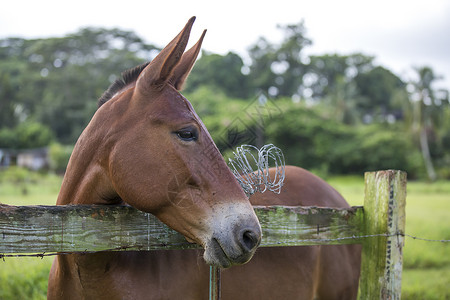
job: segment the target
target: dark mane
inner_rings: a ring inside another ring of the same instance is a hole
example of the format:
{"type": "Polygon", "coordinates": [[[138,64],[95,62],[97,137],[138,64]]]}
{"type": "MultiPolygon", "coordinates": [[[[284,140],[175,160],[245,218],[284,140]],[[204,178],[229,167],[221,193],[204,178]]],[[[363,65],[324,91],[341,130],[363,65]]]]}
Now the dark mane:
{"type": "Polygon", "coordinates": [[[116,79],[98,100],[98,109],[105,103],[112,98],[115,94],[119,92],[128,85],[136,81],[142,71],[149,63],[149,62],[143,64],[127,70],[122,73],[120,78],[116,79]]]}

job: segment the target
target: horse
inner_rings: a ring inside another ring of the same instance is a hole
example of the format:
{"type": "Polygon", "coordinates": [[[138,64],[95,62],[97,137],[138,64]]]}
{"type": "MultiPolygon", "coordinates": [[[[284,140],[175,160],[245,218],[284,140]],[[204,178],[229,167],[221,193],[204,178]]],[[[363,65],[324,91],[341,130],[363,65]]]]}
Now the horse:
{"type": "Polygon", "coordinates": [[[361,248],[357,245],[257,248],[261,240],[261,228],[251,205],[288,205],[349,207],[342,196],[328,184],[308,171],[297,167],[286,166],[286,178],[281,194],[266,193],[253,195],[248,199],[224,161],[207,130],[188,101],[179,92],[191,69],[200,50],[205,31],[193,47],[183,54],[194,19],[192,17],[177,37],[169,43],[153,61],[125,72],[122,78],[112,84],[99,100],[99,108],[77,142],[69,162],[56,205],[77,204],[118,204],[129,205],[153,214],[170,227],[182,233],[187,240],[201,245],[204,249],[112,252],[60,255],[55,258],[49,276],[48,299],[208,299],[209,265],[222,267],[222,299],[355,299],[357,291],[361,248]]]}
{"type": "MultiPolygon", "coordinates": [[[[206,30],[192,48],[185,52],[195,16],[187,22],[181,32],[149,63],[137,67],[127,72],[110,87],[100,99],[98,109],[78,140],[69,161],[57,200],[57,205],[80,204],[126,204],[154,215],[165,224],[184,235],[188,241],[201,245],[204,249],[203,257],[206,263],[224,268],[244,263],[250,260],[261,240],[261,227],[250,202],[225,162],[207,130],[187,99],[182,96],[179,91],[193,66],[201,47],[206,30]]],[[[76,254],[57,257],[54,261],[49,276],[48,299],[73,298],[97,298],[98,286],[91,288],[90,284],[95,283],[96,268],[102,268],[106,273],[115,263],[106,252],[99,255],[76,254]]],[[[118,298],[112,288],[100,296],[118,298]]]]}

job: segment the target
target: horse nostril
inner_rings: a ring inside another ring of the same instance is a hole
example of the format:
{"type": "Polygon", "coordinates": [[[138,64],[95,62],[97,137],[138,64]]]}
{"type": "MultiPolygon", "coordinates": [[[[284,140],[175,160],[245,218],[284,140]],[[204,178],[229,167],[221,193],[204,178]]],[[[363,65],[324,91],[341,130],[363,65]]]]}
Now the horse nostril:
{"type": "Polygon", "coordinates": [[[250,230],[245,230],[241,236],[241,244],[246,251],[249,252],[253,250],[259,245],[260,241],[259,237],[257,234],[250,230]]]}

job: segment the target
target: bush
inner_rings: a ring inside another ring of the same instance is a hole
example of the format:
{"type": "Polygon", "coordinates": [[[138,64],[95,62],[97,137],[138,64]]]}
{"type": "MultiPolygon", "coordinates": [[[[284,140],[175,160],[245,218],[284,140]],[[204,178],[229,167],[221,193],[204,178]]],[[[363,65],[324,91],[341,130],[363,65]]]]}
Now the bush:
{"type": "Polygon", "coordinates": [[[283,114],[276,116],[267,124],[265,132],[267,138],[267,142],[273,143],[283,150],[287,164],[291,164],[303,167],[312,170],[317,170],[323,177],[327,172],[336,173],[342,172],[348,173],[348,167],[346,160],[335,163],[354,150],[355,145],[351,144],[354,133],[351,127],[347,127],[333,120],[326,119],[320,116],[320,114],[314,110],[300,106],[296,106],[284,111],[283,114]]]}
{"type": "Polygon", "coordinates": [[[337,174],[360,174],[367,171],[389,169],[398,169],[407,171],[410,178],[416,178],[423,170],[423,164],[420,153],[413,145],[411,139],[402,131],[392,125],[370,125],[348,126],[333,120],[321,116],[319,111],[301,106],[295,106],[274,118],[266,128],[266,136],[268,141],[273,143],[283,150],[287,163],[297,165],[312,170],[317,170],[323,177],[326,173],[337,174]]]}
{"type": "Polygon", "coordinates": [[[55,143],[50,146],[49,150],[50,168],[53,171],[57,173],[64,173],[66,169],[70,156],[73,150],[73,146],[64,146],[60,144],[56,143],[55,143]]]}
{"type": "Polygon", "coordinates": [[[40,123],[36,122],[25,122],[20,124],[16,127],[12,129],[4,128],[0,130],[0,148],[23,149],[38,148],[46,146],[50,144],[53,139],[53,135],[50,129],[46,126],[40,123]]]}
{"type": "Polygon", "coordinates": [[[14,148],[17,146],[17,142],[16,135],[14,131],[8,128],[3,128],[1,129],[0,130],[0,148],[5,148],[9,149],[14,148]]]}
{"type": "Polygon", "coordinates": [[[26,182],[30,180],[30,178],[34,178],[39,175],[34,175],[36,174],[25,168],[14,166],[12,166],[7,169],[0,172],[0,183],[5,182],[16,185],[25,183],[26,182]]]}
{"type": "Polygon", "coordinates": [[[391,169],[403,170],[408,172],[409,178],[413,178],[417,177],[420,171],[423,171],[423,161],[420,152],[414,146],[411,139],[405,133],[400,131],[393,127],[375,125],[371,126],[363,126],[358,129],[357,137],[359,147],[355,149],[360,152],[363,159],[361,163],[365,171],[369,171],[391,169]]]}

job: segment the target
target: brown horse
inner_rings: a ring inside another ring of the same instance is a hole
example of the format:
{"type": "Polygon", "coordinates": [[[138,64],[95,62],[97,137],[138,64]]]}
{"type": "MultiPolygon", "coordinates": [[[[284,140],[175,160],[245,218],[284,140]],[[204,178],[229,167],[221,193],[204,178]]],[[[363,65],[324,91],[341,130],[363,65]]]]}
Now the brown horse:
{"type": "MultiPolygon", "coordinates": [[[[99,108],[77,142],[69,162],[57,201],[57,205],[74,204],[127,204],[153,214],[170,227],[183,234],[187,239],[200,245],[205,249],[204,258],[207,263],[225,268],[230,266],[247,262],[253,255],[261,240],[261,229],[251,204],[226,164],[205,127],[188,101],[179,92],[198,55],[205,31],[196,45],[184,53],[195,17],[191,18],[182,31],[161,52],[152,62],[136,68],[126,73],[121,80],[115,82],[101,99],[99,108]]],[[[106,272],[115,266],[116,258],[112,262],[108,254],[59,256],[55,260],[50,274],[48,298],[97,298],[98,281],[95,277],[95,268],[100,266],[106,272]],[[89,284],[95,284],[92,290],[89,284]]],[[[116,295],[112,289],[101,296],[116,295]]]]}
{"type": "MultiPolygon", "coordinates": [[[[107,252],[103,253],[62,255],[56,258],[50,272],[48,299],[208,299],[208,267],[205,262],[223,267],[245,263],[251,258],[260,241],[260,227],[248,200],[223,160],[205,128],[187,100],[178,93],[198,54],[203,36],[195,46],[183,55],[193,18],[180,33],[150,64],[138,67],[124,74],[123,81],[115,82],[101,98],[100,107],[78,141],[69,163],[57,204],[127,204],[154,214],[169,226],[183,234],[187,239],[203,246],[205,250],[195,250],[136,252],[107,252]]],[[[260,248],[248,264],[223,270],[222,293],[224,299],[354,299],[358,284],[360,251],[358,246],[316,246],[308,247],[260,248]]],[[[344,199],[328,184],[301,168],[287,167],[285,185],[280,196],[269,192],[252,196],[250,200],[253,205],[304,205],[348,207],[344,199]]]]}

